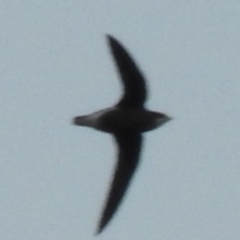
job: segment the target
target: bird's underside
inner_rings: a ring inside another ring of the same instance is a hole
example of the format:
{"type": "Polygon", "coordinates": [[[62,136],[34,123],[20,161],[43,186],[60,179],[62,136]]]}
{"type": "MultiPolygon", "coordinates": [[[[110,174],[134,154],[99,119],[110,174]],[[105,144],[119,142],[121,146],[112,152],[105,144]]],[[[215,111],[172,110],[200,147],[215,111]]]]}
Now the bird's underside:
{"type": "Polygon", "coordinates": [[[117,161],[109,190],[98,226],[97,230],[97,234],[101,233],[111,220],[118,209],[126,193],[133,176],[138,166],[141,152],[143,137],[143,132],[152,130],[171,119],[165,114],[146,110],[144,106],[147,96],[147,91],[146,82],[143,75],[127,51],[116,39],[109,35],[107,36],[110,50],[114,60],[123,88],[123,93],[119,101],[114,107],[101,110],[89,115],[74,117],[74,124],[84,126],[92,127],[98,130],[107,132],[113,135],[117,148],[117,161]]]}
{"type": "MultiPolygon", "coordinates": [[[[142,139],[141,133],[133,131],[129,130],[114,134],[118,150],[118,158],[109,192],[98,228],[98,232],[99,234],[110,221],[122,201],[139,161],[142,139]]],[[[117,40],[110,36],[108,36],[109,46],[115,62],[118,72],[123,84],[123,94],[117,106],[122,109],[137,108],[143,108],[147,95],[146,84],[142,74],[127,51],[123,47],[117,40]]]]}

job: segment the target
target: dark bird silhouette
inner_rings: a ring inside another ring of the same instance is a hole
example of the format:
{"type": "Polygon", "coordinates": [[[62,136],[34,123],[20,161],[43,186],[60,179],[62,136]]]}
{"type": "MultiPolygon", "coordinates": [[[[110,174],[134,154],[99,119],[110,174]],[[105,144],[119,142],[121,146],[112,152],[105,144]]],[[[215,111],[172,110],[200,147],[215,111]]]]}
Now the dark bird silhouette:
{"type": "Polygon", "coordinates": [[[142,133],[152,130],[169,121],[171,118],[165,114],[148,110],[143,106],[147,98],[147,89],[145,79],[129,54],[117,40],[108,34],[107,37],[110,49],[123,84],[123,94],[119,102],[113,107],[101,110],[91,114],[74,118],[74,124],[84,126],[92,127],[98,130],[112,134],[115,140],[118,150],[118,158],[112,182],[102,215],[98,226],[97,233],[101,233],[112,218],[114,214],[117,210],[124,196],[139,162],[143,138],[142,133]]]}

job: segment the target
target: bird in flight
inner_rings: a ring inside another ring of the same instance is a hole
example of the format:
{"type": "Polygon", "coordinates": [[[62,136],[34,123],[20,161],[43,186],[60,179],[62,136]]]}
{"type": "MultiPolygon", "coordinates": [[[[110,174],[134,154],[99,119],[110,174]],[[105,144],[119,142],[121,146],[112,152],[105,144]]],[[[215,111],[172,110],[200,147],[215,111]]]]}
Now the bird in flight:
{"type": "Polygon", "coordinates": [[[139,162],[143,138],[143,133],[154,129],[162,125],[171,119],[170,117],[162,113],[147,110],[144,106],[144,104],[147,98],[147,89],[145,80],[143,75],[130,55],[122,45],[114,37],[107,35],[108,44],[123,86],[123,94],[119,101],[115,106],[95,112],[89,115],[79,116],[74,118],[73,123],[77,125],[91,127],[97,130],[112,134],[117,146],[117,163],[115,167],[115,171],[109,191],[98,227],[97,234],[101,233],[110,221],[116,212],[127,190],[139,162]]]}

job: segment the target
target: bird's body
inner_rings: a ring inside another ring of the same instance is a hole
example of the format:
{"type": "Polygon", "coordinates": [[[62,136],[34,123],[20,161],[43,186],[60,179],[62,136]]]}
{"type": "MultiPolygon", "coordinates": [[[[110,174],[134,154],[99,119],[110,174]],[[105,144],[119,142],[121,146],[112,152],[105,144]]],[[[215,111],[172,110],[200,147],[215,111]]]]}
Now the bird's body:
{"type": "Polygon", "coordinates": [[[113,135],[117,145],[118,151],[118,160],[107,200],[99,224],[97,233],[100,233],[109,222],[119,206],[126,192],[127,188],[138,165],[139,161],[143,138],[142,133],[158,127],[170,120],[171,118],[162,113],[147,110],[144,106],[147,96],[147,92],[146,83],[142,74],[128,53],[117,40],[110,36],[108,36],[109,45],[115,61],[120,76],[123,84],[123,95],[119,102],[113,107],[101,110],[91,114],[74,118],[74,124],[78,125],[91,127],[101,131],[109,133],[113,135]]]}
{"type": "Polygon", "coordinates": [[[74,120],[77,125],[88,126],[104,132],[113,133],[113,134],[119,132],[125,131],[129,131],[144,132],[152,130],[167,120],[163,114],[156,112],[150,111],[143,109],[122,109],[116,107],[112,108],[109,108],[102,110],[96,112],[89,115],[78,117],[74,120]]]}

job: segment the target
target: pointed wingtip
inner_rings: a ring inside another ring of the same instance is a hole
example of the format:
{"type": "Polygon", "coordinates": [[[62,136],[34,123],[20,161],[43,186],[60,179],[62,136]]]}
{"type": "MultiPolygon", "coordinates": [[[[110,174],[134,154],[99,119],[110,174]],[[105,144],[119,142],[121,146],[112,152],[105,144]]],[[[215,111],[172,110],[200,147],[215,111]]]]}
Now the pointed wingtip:
{"type": "Polygon", "coordinates": [[[95,235],[100,235],[107,225],[111,218],[106,218],[106,214],[103,214],[100,219],[98,223],[97,228],[95,232],[95,235]]]}
{"type": "Polygon", "coordinates": [[[97,235],[101,234],[106,225],[106,223],[104,223],[101,221],[98,226],[97,231],[96,229],[95,235],[97,235]]]}
{"type": "Polygon", "coordinates": [[[105,34],[106,37],[109,41],[114,40],[114,36],[113,38],[110,34],[105,34]]]}
{"type": "Polygon", "coordinates": [[[119,42],[111,35],[110,34],[106,34],[106,36],[108,43],[111,48],[112,49],[116,49],[117,45],[119,47],[121,47],[119,42]]]}
{"type": "Polygon", "coordinates": [[[111,35],[109,34],[105,34],[106,38],[111,38],[111,35]]]}
{"type": "Polygon", "coordinates": [[[112,40],[113,42],[113,37],[111,35],[107,34],[105,34],[105,36],[107,40],[108,44],[112,45],[111,44],[112,40]]]}
{"type": "Polygon", "coordinates": [[[99,235],[102,231],[102,230],[98,228],[95,232],[94,234],[95,236],[99,235]]]}

